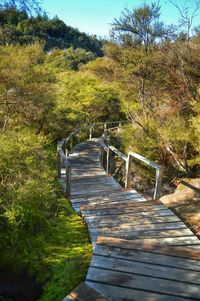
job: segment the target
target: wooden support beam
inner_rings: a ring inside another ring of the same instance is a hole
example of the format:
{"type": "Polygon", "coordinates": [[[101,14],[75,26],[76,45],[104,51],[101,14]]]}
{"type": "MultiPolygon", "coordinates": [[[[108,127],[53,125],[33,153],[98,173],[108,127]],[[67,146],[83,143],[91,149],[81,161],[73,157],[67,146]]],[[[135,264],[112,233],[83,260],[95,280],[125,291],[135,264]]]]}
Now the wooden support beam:
{"type": "Polygon", "coordinates": [[[128,157],[126,163],[126,177],[125,184],[125,188],[130,188],[131,186],[131,173],[132,163],[132,159],[130,154],[129,152],[128,157]]]}
{"type": "Polygon", "coordinates": [[[61,178],[61,157],[58,151],[57,154],[57,174],[58,178],[61,178]]]}
{"type": "Polygon", "coordinates": [[[66,197],[69,197],[71,193],[71,168],[68,164],[68,166],[66,166],[66,197]]]}
{"type": "Polygon", "coordinates": [[[91,141],[92,137],[93,126],[90,126],[89,131],[89,138],[91,141]]]}

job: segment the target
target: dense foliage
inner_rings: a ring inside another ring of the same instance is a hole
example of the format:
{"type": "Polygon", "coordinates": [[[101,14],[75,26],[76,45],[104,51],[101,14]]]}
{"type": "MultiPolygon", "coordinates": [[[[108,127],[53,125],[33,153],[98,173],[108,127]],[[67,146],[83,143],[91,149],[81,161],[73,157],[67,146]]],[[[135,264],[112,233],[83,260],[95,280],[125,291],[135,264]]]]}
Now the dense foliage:
{"type": "MultiPolygon", "coordinates": [[[[130,147],[130,137],[133,136],[133,146],[136,151],[162,163],[168,167],[174,167],[175,169],[189,174],[195,167],[199,160],[198,144],[199,96],[199,74],[198,70],[200,65],[199,56],[200,45],[198,39],[194,39],[188,43],[180,43],[172,44],[168,42],[152,47],[152,51],[147,56],[145,51],[142,47],[135,49],[122,47],[112,44],[108,45],[106,49],[108,58],[105,60],[105,65],[104,72],[107,73],[107,59],[110,61],[109,68],[109,81],[118,82],[120,96],[123,110],[133,123],[128,133],[127,141],[130,147]]],[[[92,69],[104,79],[108,77],[102,73],[103,59],[98,65],[98,62],[90,63],[92,69]]]]}
{"type": "Polygon", "coordinates": [[[137,152],[153,160],[160,162],[164,166],[170,177],[179,176],[196,176],[199,172],[199,162],[200,158],[199,147],[199,126],[200,76],[199,72],[200,64],[200,39],[198,34],[192,37],[188,40],[180,40],[179,33],[176,40],[171,40],[169,36],[163,35],[163,41],[157,42],[149,37],[153,32],[155,24],[155,17],[158,18],[159,12],[153,19],[147,16],[154,13],[155,6],[144,5],[139,9],[134,10],[132,16],[132,21],[130,16],[131,12],[127,14],[123,14],[123,18],[114,22],[114,30],[127,37],[127,29],[129,22],[137,33],[131,29],[130,40],[123,39],[119,45],[113,42],[107,43],[104,48],[105,52],[105,57],[89,63],[86,68],[90,70],[100,78],[107,84],[114,84],[119,94],[121,104],[121,108],[128,118],[132,123],[123,134],[125,135],[124,142],[124,146],[127,150],[131,148],[137,152]],[[141,28],[137,26],[138,18],[144,21],[139,24],[147,25],[141,28]],[[148,40],[138,40],[139,33],[144,37],[149,36],[148,40]]]}
{"type": "Polygon", "coordinates": [[[57,183],[55,175],[55,157],[49,140],[42,135],[36,135],[32,131],[28,130],[17,130],[2,133],[0,137],[0,146],[1,150],[0,157],[1,180],[0,195],[0,250],[1,254],[0,261],[0,265],[1,269],[9,270],[13,273],[20,273],[28,272],[28,274],[33,276],[42,284],[46,283],[44,290],[44,296],[40,299],[44,301],[60,300],[81,281],[85,274],[90,260],[91,248],[88,239],[87,231],[80,218],[73,211],[68,202],[63,196],[57,183]]]}
{"type": "Polygon", "coordinates": [[[0,146],[1,150],[0,159],[0,233],[0,250],[1,254],[0,265],[1,269],[11,269],[13,273],[26,272],[36,278],[44,287],[44,293],[41,300],[60,300],[75,286],[84,278],[90,258],[91,251],[87,231],[80,217],[75,214],[61,192],[56,180],[55,142],[79,124],[109,119],[109,114],[118,120],[119,108],[119,97],[113,86],[102,84],[100,79],[86,71],[71,71],[85,62],[78,59],[88,55],[84,50],[71,48],[64,50],[54,50],[51,54],[44,52],[43,46],[37,43],[33,45],[23,46],[16,45],[0,46],[0,99],[1,103],[0,112],[0,146]],[[115,106],[115,110],[110,110],[111,106],[115,106]],[[76,67],[70,68],[71,64],[76,67]]]}
{"type": "Polygon", "coordinates": [[[71,47],[77,48],[81,48],[91,52],[97,56],[102,56],[102,42],[95,36],[90,36],[86,34],[79,31],[79,30],[67,25],[61,20],[57,16],[51,19],[44,13],[33,16],[29,16],[26,10],[20,10],[15,6],[0,6],[0,45],[21,44],[26,44],[33,43],[39,41],[45,43],[45,49],[49,50],[56,47],[56,48],[63,49],[71,47]]]}

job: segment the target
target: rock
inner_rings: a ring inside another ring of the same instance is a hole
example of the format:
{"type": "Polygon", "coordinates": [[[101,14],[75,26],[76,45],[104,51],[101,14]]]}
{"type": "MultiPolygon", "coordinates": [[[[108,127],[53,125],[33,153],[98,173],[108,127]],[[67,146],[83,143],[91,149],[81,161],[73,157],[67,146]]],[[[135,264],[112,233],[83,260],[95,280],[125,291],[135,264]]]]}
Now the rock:
{"type": "Polygon", "coordinates": [[[181,181],[174,193],[163,196],[160,200],[165,204],[167,205],[171,203],[181,203],[189,201],[200,201],[200,179],[198,178],[196,179],[185,179],[181,181]]]}

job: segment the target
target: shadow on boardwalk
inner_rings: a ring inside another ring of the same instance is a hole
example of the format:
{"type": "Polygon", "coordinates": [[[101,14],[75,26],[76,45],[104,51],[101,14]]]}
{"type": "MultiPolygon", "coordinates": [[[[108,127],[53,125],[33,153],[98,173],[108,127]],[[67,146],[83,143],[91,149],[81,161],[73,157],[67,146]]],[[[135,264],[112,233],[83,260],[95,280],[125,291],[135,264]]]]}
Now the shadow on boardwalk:
{"type": "MultiPolygon", "coordinates": [[[[86,283],[67,300],[105,300],[103,296],[113,301],[126,301],[130,300],[147,301],[161,300],[163,301],[200,300],[200,244],[199,240],[176,215],[159,201],[147,201],[134,190],[124,191],[113,177],[107,175],[99,164],[99,140],[90,140],[76,146],[69,158],[72,166],[71,189],[71,195],[70,199],[73,207],[76,211],[81,213],[87,224],[94,250],[93,256],[87,276],[86,283]],[[89,288],[93,288],[97,295],[89,298],[89,290],[88,296],[83,298],[81,294],[89,288]]],[[[60,181],[64,183],[64,172],[60,181]]]]}

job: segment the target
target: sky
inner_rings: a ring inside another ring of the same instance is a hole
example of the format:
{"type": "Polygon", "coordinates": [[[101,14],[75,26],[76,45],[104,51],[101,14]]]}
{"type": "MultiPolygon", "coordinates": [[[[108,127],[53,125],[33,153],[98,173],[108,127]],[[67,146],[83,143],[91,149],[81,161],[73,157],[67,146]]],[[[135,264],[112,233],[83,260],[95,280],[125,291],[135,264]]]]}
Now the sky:
{"type": "MultiPolygon", "coordinates": [[[[124,7],[128,7],[130,9],[140,6],[145,0],[43,0],[42,3],[43,8],[47,11],[48,15],[52,18],[56,15],[68,25],[77,28],[81,31],[90,34],[95,34],[102,37],[108,37],[109,33],[110,25],[114,19],[119,17],[124,7]]],[[[177,24],[177,22],[180,17],[178,10],[167,0],[160,0],[161,10],[161,20],[168,24],[177,24]]],[[[190,7],[190,11],[194,10],[196,0],[175,0],[178,5],[183,6],[186,2],[186,6],[190,7]]],[[[193,24],[196,26],[200,23],[200,10],[199,10],[193,24]]],[[[146,0],[146,3],[151,3],[151,0],[146,0]]]]}

